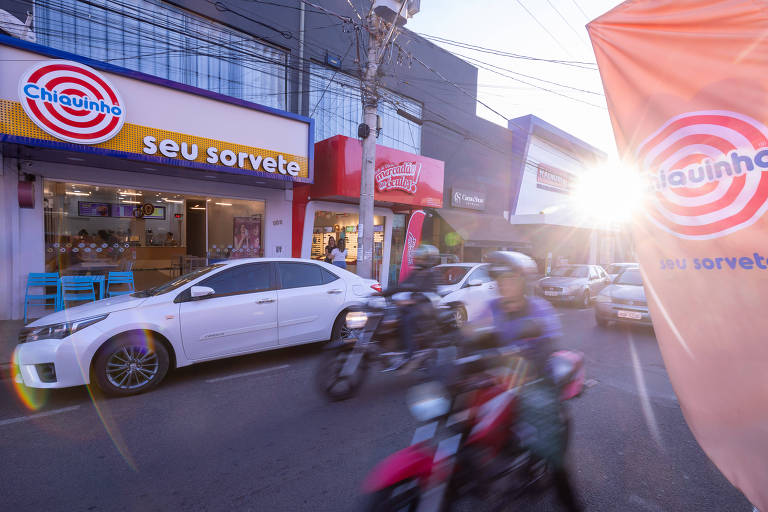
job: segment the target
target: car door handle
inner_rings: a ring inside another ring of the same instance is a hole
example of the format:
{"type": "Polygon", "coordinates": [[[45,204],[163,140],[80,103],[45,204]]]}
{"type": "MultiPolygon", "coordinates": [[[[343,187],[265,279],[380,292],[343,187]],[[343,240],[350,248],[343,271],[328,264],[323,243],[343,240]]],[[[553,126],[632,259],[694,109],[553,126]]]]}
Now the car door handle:
{"type": "Polygon", "coordinates": [[[342,290],[336,289],[332,290],[327,291],[328,294],[338,294],[342,293],[342,290]]]}
{"type": "Polygon", "coordinates": [[[271,303],[275,302],[275,299],[261,299],[255,302],[258,304],[264,304],[271,303]]]}

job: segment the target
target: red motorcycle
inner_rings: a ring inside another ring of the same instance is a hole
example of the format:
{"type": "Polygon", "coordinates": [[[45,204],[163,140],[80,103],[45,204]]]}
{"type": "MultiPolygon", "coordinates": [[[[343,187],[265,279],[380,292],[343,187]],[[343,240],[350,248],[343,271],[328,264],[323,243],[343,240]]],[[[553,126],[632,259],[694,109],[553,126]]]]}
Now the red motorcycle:
{"type": "Polygon", "coordinates": [[[560,350],[549,358],[547,380],[533,372],[534,366],[517,352],[494,349],[451,361],[441,366],[442,374],[436,379],[413,388],[409,394],[408,405],[414,417],[422,423],[415,432],[410,446],[386,458],[369,474],[364,484],[364,492],[370,496],[368,510],[379,512],[399,510],[435,512],[449,510],[452,505],[466,499],[480,499],[492,509],[500,510],[527,492],[547,490],[552,484],[551,458],[538,456],[557,438],[563,444],[549,448],[564,455],[567,442],[569,421],[561,403],[580,394],[584,383],[583,354],[560,350]],[[559,415],[560,421],[551,421],[552,414],[559,415]],[[543,425],[540,418],[549,418],[543,425]]]}

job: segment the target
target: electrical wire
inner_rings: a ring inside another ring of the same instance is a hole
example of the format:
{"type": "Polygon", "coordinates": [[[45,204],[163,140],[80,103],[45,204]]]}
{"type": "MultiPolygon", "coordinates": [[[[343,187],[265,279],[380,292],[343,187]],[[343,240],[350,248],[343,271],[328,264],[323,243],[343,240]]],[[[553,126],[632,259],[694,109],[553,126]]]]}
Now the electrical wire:
{"type": "Polygon", "coordinates": [[[573,32],[576,35],[580,42],[584,43],[584,38],[583,34],[579,33],[561,12],[552,2],[551,0],[546,0],[551,7],[565,23],[573,32]]]}
{"type": "Polygon", "coordinates": [[[572,55],[570,51],[563,45],[560,42],[547,28],[546,26],[541,23],[538,19],[522,2],[522,0],[516,0],[517,2],[529,15],[552,39],[567,55],[572,55]]]}
{"type": "Polygon", "coordinates": [[[590,17],[588,16],[577,2],[577,0],[572,0],[573,3],[581,13],[588,22],[590,19],[590,17]]]}

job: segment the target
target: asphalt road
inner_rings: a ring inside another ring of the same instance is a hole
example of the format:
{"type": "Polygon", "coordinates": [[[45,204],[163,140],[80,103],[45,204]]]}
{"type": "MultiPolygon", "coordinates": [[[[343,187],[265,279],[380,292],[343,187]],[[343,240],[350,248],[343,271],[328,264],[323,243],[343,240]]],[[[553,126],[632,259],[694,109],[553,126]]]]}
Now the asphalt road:
{"type": "MultiPolygon", "coordinates": [[[[43,405],[34,411],[24,406],[9,380],[1,381],[0,402],[0,493],[4,510],[129,511],[166,510],[349,511],[361,509],[360,485],[367,472],[382,458],[408,444],[415,424],[404,405],[409,380],[374,373],[356,399],[328,405],[315,391],[313,377],[319,347],[308,346],[198,365],[173,372],[161,387],[148,394],[128,398],[92,400],[85,388],[60,390],[42,395],[43,405]]],[[[746,499],[722,477],[700,449],[685,424],[652,333],[647,330],[601,329],[595,326],[591,310],[559,309],[568,335],[562,345],[585,352],[591,387],[570,405],[573,417],[572,464],[576,483],[589,511],[752,511],[746,499]]],[[[558,510],[549,498],[526,505],[529,510],[558,510]]]]}

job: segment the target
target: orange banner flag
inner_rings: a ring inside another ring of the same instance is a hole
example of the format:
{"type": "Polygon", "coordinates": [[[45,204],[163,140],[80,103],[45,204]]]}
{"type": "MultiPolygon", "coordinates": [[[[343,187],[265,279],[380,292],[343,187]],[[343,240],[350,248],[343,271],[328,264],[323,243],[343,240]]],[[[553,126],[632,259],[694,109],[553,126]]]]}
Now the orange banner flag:
{"type": "Polygon", "coordinates": [[[768,512],[768,260],[768,94],[768,2],[756,0],[637,0],[625,2],[587,25],[604,86],[616,140],[623,158],[636,164],[647,180],[647,201],[632,227],[654,325],[668,371],[688,425],[707,454],[732,483],[758,507],[768,512]]]}

